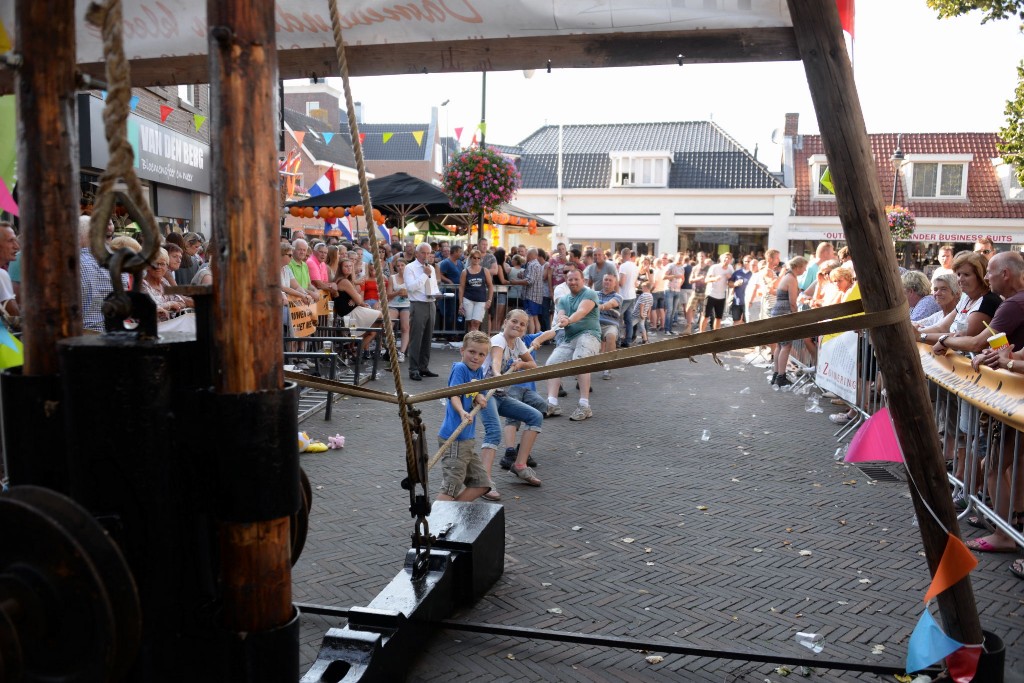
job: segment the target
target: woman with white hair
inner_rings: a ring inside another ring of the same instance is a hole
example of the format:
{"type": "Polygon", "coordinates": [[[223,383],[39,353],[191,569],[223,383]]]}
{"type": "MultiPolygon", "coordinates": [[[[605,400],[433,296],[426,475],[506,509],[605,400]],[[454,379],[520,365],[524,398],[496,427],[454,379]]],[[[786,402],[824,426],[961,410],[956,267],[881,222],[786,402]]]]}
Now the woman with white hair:
{"type": "Polygon", "coordinates": [[[932,296],[939,307],[939,311],[929,316],[913,322],[915,326],[920,329],[936,325],[955,309],[962,292],[957,278],[954,273],[943,273],[932,277],[932,296]]]}
{"type": "Polygon", "coordinates": [[[910,319],[914,322],[932,315],[941,309],[931,293],[931,284],[925,274],[919,271],[909,270],[902,274],[901,279],[911,310],[910,319]]]}

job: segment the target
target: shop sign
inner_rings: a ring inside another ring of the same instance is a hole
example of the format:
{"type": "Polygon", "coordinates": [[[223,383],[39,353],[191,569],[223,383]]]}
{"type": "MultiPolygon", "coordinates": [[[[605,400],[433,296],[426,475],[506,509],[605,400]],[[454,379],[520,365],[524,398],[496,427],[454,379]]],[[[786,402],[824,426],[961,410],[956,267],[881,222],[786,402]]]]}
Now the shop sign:
{"type": "MultiPolygon", "coordinates": [[[[1024,233],[1011,231],[988,231],[980,229],[922,229],[918,228],[909,239],[901,241],[914,242],[967,243],[974,242],[983,237],[991,239],[994,244],[1017,244],[1024,243],[1024,233]]],[[[847,240],[843,230],[831,229],[817,230],[810,229],[806,230],[791,230],[788,235],[789,240],[823,240],[830,241],[847,240]]]]}
{"type": "MultiPolygon", "coordinates": [[[[139,178],[208,194],[210,190],[210,145],[181,134],[153,121],[130,113],[127,125],[128,139],[134,151],[134,165],[139,178]]],[[[109,161],[109,152],[103,133],[102,111],[104,103],[97,98],[86,96],[79,100],[83,129],[88,129],[88,135],[82,135],[82,141],[88,140],[88,147],[83,143],[82,156],[82,167],[105,169],[109,161]],[[82,99],[88,100],[88,111],[82,106],[82,99]]]]}
{"type": "Polygon", "coordinates": [[[731,244],[737,241],[737,233],[729,231],[700,231],[695,234],[695,241],[699,242],[721,244],[731,244]]]}

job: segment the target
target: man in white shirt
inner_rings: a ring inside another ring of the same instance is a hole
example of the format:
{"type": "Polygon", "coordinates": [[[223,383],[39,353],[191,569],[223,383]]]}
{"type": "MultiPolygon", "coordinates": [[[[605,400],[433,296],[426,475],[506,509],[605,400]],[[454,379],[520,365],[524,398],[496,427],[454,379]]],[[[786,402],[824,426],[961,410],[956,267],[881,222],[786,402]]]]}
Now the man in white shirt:
{"type": "Polygon", "coordinates": [[[18,238],[9,222],[0,222],[0,304],[9,316],[17,316],[21,314],[15,295],[11,278],[6,268],[16,257],[20,249],[18,238]]]}
{"type": "Polygon", "coordinates": [[[619,293],[622,298],[620,308],[622,315],[623,333],[620,337],[620,346],[627,347],[632,343],[635,330],[633,323],[632,309],[636,298],[636,284],[639,273],[638,268],[633,261],[631,248],[623,248],[620,253],[622,261],[618,269],[619,277],[619,293]]]}
{"type": "Polygon", "coordinates": [[[706,295],[707,293],[705,313],[700,323],[700,332],[706,331],[709,318],[713,318],[712,329],[716,330],[720,328],[724,313],[728,287],[728,281],[734,270],[731,265],[732,253],[727,252],[720,255],[719,262],[710,267],[705,278],[705,282],[707,286],[706,295]]]}
{"type": "Polygon", "coordinates": [[[438,375],[429,370],[429,364],[436,309],[431,292],[438,292],[435,268],[427,262],[431,252],[430,244],[422,243],[415,248],[415,262],[408,264],[403,275],[410,302],[410,341],[406,358],[409,364],[409,379],[419,381],[424,377],[437,377],[438,375]]]}

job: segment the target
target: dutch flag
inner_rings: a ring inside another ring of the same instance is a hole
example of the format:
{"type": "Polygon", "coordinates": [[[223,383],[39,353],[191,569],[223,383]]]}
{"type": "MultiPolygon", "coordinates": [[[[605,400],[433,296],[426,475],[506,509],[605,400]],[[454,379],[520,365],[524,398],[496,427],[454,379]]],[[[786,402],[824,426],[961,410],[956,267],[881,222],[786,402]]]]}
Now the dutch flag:
{"type": "Polygon", "coordinates": [[[334,192],[337,188],[337,169],[331,168],[307,190],[310,197],[320,196],[329,192],[334,192]]]}
{"type": "Polygon", "coordinates": [[[350,242],[354,240],[353,234],[350,227],[347,217],[341,217],[334,219],[333,228],[340,231],[343,237],[350,242]]]}
{"type": "Polygon", "coordinates": [[[391,242],[391,234],[385,223],[382,223],[377,226],[381,234],[385,240],[389,243],[391,242]]]}

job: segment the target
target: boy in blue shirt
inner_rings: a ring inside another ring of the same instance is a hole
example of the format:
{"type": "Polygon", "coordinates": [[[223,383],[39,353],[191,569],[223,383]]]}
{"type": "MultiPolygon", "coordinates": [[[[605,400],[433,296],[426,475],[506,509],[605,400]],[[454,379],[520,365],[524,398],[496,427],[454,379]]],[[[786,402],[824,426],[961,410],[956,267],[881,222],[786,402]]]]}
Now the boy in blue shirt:
{"type": "MultiPolygon", "coordinates": [[[[464,395],[449,398],[446,408],[445,417],[439,432],[439,445],[443,445],[463,421],[469,423],[446,450],[441,460],[443,475],[441,491],[435,500],[444,501],[472,501],[487,493],[491,487],[490,478],[478,454],[474,452],[475,438],[475,419],[469,421],[469,414],[475,404],[486,406],[485,394],[470,392],[464,395]]],[[[484,374],[483,365],[490,357],[490,339],[486,333],[474,331],[465,335],[460,353],[463,361],[453,364],[447,386],[455,386],[482,379],[484,374]]]]}

